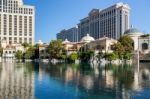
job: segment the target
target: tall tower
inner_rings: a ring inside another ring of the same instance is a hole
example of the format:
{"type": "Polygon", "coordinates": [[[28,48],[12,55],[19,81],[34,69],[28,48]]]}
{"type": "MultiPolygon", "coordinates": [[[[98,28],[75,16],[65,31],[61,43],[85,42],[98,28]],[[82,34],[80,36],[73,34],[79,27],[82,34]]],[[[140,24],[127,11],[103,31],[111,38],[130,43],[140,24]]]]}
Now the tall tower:
{"type": "Polygon", "coordinates": [[[130,7],[126,4],[120,3],[118,3],[114,5],[100,11],[100,37],[106,36],[111,38],[118,39],[122,36],[127,29],[129,29],[129,17],[130,7]]]}
{"type": "Polygon", "coordinates": [[[34,6],[25,5],[23,4],[23,0],[0,0],[0,40],[6,40],[7,44],[18,43],[22,43],[26,42],[32,44],[32,45],[34,44],[35,26],[35,10],[34,6]]]}
{"type": "Polygon", "coordinates": [[[106,36],[111,38],[118,39],[122,36],[127,29],[129,29],[129,18],[130,8],[128,4],[121,3],[117,3],[117,4],[111,6],[107,8],[99,10],[100,9],[94,9],[89,13],[88,17],[85,18],[79,21],[81,22],[78,24],[79,28],[79,40],[83,37],[88,33],[93,37],[96,39],[106,36]]]}

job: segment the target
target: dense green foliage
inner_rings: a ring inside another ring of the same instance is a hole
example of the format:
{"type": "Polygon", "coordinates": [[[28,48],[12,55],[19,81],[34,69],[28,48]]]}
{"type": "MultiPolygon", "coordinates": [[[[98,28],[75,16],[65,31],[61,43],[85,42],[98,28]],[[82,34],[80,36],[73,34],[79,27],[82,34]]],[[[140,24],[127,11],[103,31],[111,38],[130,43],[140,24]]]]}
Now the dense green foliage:
{"type": "Polygon", "coordinates": [[[134,46],[133,48],[134,44],[133,46],[134,43],[132,39],[128,36],[124,36],[120,38],[118,43],[114,44],[113,48],[114,46],[114,53],[118,55],[118,58],[122,60],[122,59],[126,60],[130,60],[132,56],[132,54],[131,54],[133,50],[134,46]]]}
{"type": "Polygon", "coordinates": [[[0,56],[2,56],[3,52],[3,48],[1,47],[1,43],[0,46],[0,56]]]}
{"type": "Polygon", "coordinates": [[[22,45],[24,48],[31,47],[31,45],[25,42],[25,43],[22,44],[22,45]]]}
{"type": "Polygon", "coordinates": [[[145,35],[141,35],[141,37],[149,37],[150,35],[150,34],[143,34],[145,35]]]}
{"type": "Polygon", "coordinates": [[[106,53],[105,56],[106,60],[110,61],[115,60],[118,58],[117,54],[113,53],[106,53]]]}
{"type": "Polygon", "coordinates": [[[39,45],[36,44],[36,45],[29,47],[24,54],[24,59],[38,59],[39,57],[39,45]]]}
{"type": "Polygon", "coordinates": [[[22,51],[17,51],[15,55],[16,59],[20,60],[21,59],[23,58],[23,54],[22,51]]]}
{"type": "Polygon", "coordinates": [[[33,59],[34,53],[34,48],[32,47],[28,49],[24,54],[24,58],[27,59],[33,59]]]}
{"type": "Polygon", "coordinates": [[[74,61],[78,59],[78,54],[76,53],[72,53],[69,58],[70,58],[71,61],[74,61]]]}
{"type": "Polygon", "coordinates": [[[127,36],[122,36],[119,40],[119,41],[123,47],[126,53],[127,52],[131,53],[133,50],[133,48],[134,44],[133,46],[134,42],[131,37],[127,36]]]}
{"type": "Polygon", "coordinates": [[[100,59],[104,58],[104,53],[100,51],[97,55],[96,57],[100,60],[100,59]]]}
{"type": "Polygon", "coordinates": [[[114,44],[114,53],[116,53],[117,54],[119,59],[122,59],[124,54],[125,50],[123,46],[119,41],[118,43],[114,44]]]}
{"type": "Polygon", "coordinates": [[[63,49],[62,42],[61,40],[52,40],[49,45],[48,47],[48,51],[50,56],[50,59],[54,59],[52,58],[58,59],[62,58],[63,53],[63,49]]]}
{"type": "Polygon", "coordinates": [[[130,60],[132,56],[132,54],[130,53],[125,53],[123,58],[125,59],[123,60],[130,60]]]}
{"type": "Polygon", "coordinates": [[[0,56],[2,56],[3,52],[3,48],[0,48],[0,56]]]}
{"type": "Polygon", "coordinates": [[[25,52],[24,53],[20,51],[17,51],[15,55],[16,58],[19,59],[33,59],[31,60],[35,59],[38,59],[39,57],[39,45],[37,44],[33,46],[31,46],[31,45],[27,43],[23,43],[22,46],[24,46],[25,50],[25,52]]]}
{"type": "Polygon", "coordinates": [[[79,55],[80,60],[85,61],[89,61],[94,54],[94,51],[93,50],[89,50],[86,52],[80,52],[79,55]]]}
{"type": "Polygon", "coordinates": [[[35,45],[34,46],[34,54],[33,58],[36,59],[40,58],[39,57],[39,45],[37,44],[35,45]]]}

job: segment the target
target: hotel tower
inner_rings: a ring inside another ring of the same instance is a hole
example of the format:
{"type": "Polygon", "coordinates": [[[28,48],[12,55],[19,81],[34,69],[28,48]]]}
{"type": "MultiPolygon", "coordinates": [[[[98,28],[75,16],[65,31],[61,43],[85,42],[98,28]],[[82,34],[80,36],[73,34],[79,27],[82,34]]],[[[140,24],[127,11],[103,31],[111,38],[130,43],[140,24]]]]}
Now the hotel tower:
{"type": "Polygon", "coordinates": [[[22,43],[26,42],[32,44],[33,46],[34,42],[34,35],[35,29],[34,31],[35,25],[34,27],[35,21],[35,13],[34,6],[25,5],[23,4],[23,0],[0,0],[0,40],[5,40],[7,44],[11,44],[22,43]]]}
{"type": "Polygon", "coordinates": [[[57,34],[57,39],[63,39],[61,40],[68,39],[71,41],[72,41],[70,37],[72,37],[73,34],[76,34],[77,40],[80,41],[81,39],[82,38],[88,34],[96,39],[98,39],[106,36],[107,37],[115,39],[119,39],[124,33],[127,29],[129,29],[130,8],[128,4],[125,4],[120,2],[104,9],[92,9],[89,13],[85,18],[81,19],[78,25],[78,31],[74,31],[77,33],[63,33],[64,31],[57,34]],[[65,37],[67,38],[64,38],[65,37]]]}

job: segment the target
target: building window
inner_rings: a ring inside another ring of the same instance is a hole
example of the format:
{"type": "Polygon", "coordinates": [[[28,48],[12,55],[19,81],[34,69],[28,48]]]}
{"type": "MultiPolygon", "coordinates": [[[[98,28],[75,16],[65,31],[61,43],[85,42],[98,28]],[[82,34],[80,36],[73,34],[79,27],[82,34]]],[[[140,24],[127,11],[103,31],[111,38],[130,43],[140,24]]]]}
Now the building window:
{"type": "Polygon", "coordinates": [[[27,16],[24,16],[24,36],[27,36],[27,16]]]}
{"type": "Polygon", "coordinates": [[[24,38],[24,42],[27,42],[27,38],[24,38]]]}
{"type": "Polygon", "coordinates": [[[17,43],[17,37],[14,37],[14,43],[17,43]]]}
{"type": "Polygon", "coordinates": [[[23,44],[22,43],[22,38],[19,38],[19,43],[23,44]]]}
{"type": "Polygon", "coordinates": [[[147,50],[148,48],[148,44],[147,43],[143,43],[142,46],[142,50],[147,50]]]}
{"type": "Polygon", "coordinates": [[[4,14],[4,35],[6,35],[7,31],[7,15],[4,14]]]}
{"type": "Polygon", "coordinates": [[[19,16],[19,36],[22,36],[22,16],[19,16]]]}
{"type": "Polygon", "coordinates": [[[12,42],[12,37],[9,37],[9,44],[13,43],[12,42]]]}
{"type": "Polygon", "coordinates": [[[7,40],[7,38],[5,37],[2,39],[7,40]]]}
{"type": "Polygon", "coordinates": [[[14,19],[14,34],[16,37],[17,33],[17,16],[15,14],[14,19]]]}
{"type": "Polygon", "coordinates": [[[32,44],[32,38],[29,38],[29,43],[32,44]]]}

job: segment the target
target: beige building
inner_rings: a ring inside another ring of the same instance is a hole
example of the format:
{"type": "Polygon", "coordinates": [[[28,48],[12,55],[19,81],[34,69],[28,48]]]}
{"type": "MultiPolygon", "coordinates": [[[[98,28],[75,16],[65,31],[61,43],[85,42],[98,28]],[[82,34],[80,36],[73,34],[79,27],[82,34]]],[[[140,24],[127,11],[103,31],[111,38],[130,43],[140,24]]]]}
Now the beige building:
{"type": "Polygon", "coordinates": [[[35,13],[34,6],[25,5],[23,4],[23,0],[0,0],[0,40],[6,40],[7,44],[18,43],[22,43],[26,42],[32,44],[33,46],[34,42],[34,35],[35,29],[34,31],[35,25],[34,27],[35,21],[35,13]]]}
{"type": "Polygon", "coordinates": [[[67,38],[63,43],[63,45],[68,54],[70,54],[74,52],[76,52],[80,50],[81,47],[83,52],[84,51],[90,50],[90,49],[95,51],[96,52],[102,51],[103,52],[113,52],[112,45],[118,42],[117,41],[117,40],[111,38],[105,37],[100,38],[95,40],[95,39],[88,34],[82,38],[80,42],[76,42],[76,43],[68,41],[67,38]]]}
{"type": "Polygon", "coordinates": [[[5,40],[2,40],[1,43],[1,45],[3,49],[3,54],[2,55],[3,61],[8,61],[12,60],[12,62],[15,58],[15,54],[18,50],[19,51],[25,52],[25,48],[20,44],[19,43],[13,44],[9,44],[8,46],[5,40]]]}
{"type": "Polygon", "coordinates": [[[140,31],[139,30],[135,28],[130,28],[132,29],[127,29],[129,30],[125,31],[124,35],[128,35],[129,36],[133,39],[134,43],[133,45],[134,47],[134,51],[139,51],[144,54],[146,54],[150,52],[150,35],[149,34],[145,34],[140,31]]]}
{"type": "Polygon", "coordinates": [[[112,47],[116,42],[117,44],[117,40],[111,38],[105,37],[101,37],[103,38],[100,38],[96,40],[92,41],[88,43],[83,46],[85,51],[89,49],[91,49],[95,51],[96,52],[100,52],[98,51],[105,52],[110,52],[108,53],[113,52],[113,47],[112,47]]]}
{"type": "MultiPolygon", "coordinates": [[[[117,40],[110,38],[106,37],[100,38],[96,40],[88,34],[82,38],[80,42],[71,42],[67,40],[69,39],[64,39],[66,40],[62,42],[63,47],[67,54],[68,55],[69,55],[73,53],[77,53],[79,50],[84,51],[88,51],[86,50],[91,49],[96,52],[102,51],[103,52],[110,52],[114,51],[112,49],[112,45],[118,42],[117,41],[117,40]]],[[[42,44],[44,43],[40,41],[38,42],[39,46],[39,58],[42,59],[48,59],[49,56],[48,51],[48,44],[42,44]]]]}
{"type": "Polygon", "coordinates": [[[67,53],[67,55],[71,55],[69,54],[79,51],[81,47],[86,43],[82,42],[71,42],[66,39],[66,40],[62,42],[64,48],[67,53]]]}
{"type": "Polygon", "coordinates": [[[39,47],[39,58],[42,59],[49,59],[48,48],[48,44],[40,44],[39,47]]]}

